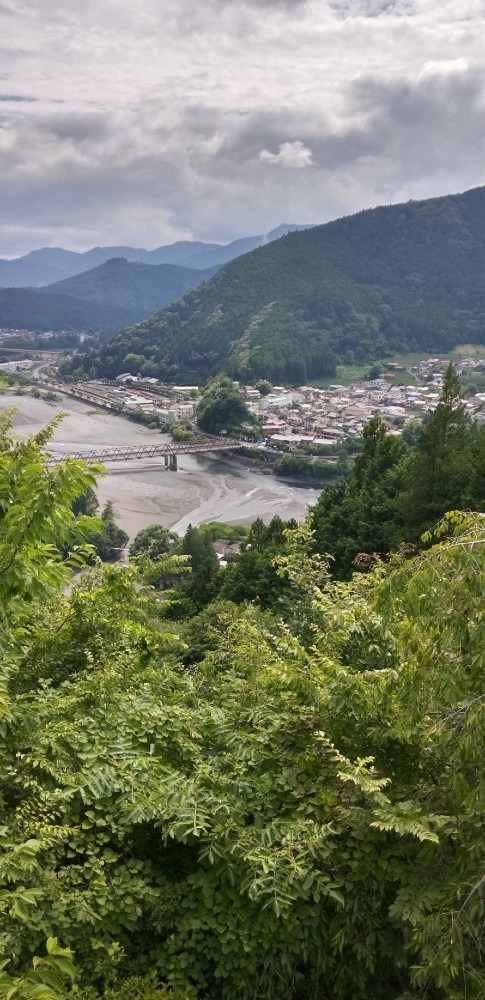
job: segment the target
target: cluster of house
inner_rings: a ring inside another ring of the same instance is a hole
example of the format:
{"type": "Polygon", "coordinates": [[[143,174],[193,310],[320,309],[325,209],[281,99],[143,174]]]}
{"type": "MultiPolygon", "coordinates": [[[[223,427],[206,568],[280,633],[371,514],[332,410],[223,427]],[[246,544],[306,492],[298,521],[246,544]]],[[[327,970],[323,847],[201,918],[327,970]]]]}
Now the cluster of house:
{"type": "Polygon", "coordinates": [[[242,545],[238,542],[228,542],[227,540],[219,539],[213,542],[213,547],[219,561],[221,567],[225,567],[229,561],[239,554],[242,545]]]}
{"type": "MultiPolygon", "coordinates": [[[[391,433],[400,434],[406,423],[431,411],[439,400],[447,360],[430,358],[411,369],[419,383],[411,385],[392,385],[401,366],[389,363],[387,372],[372,380],[348,386],[334,384],[321,388],[306,386],[295,388],[276,386],[264,396],[254,387],[239,387],[261,430],[261,436],[264,443],[279,450],[291,450],[305,444],[326,445],[339,443],[348,438],[359,437],[370,418],[377,413],[386,422],[391,433]]],[[[70,387],[74,394],[92,403],[127,412],[140,411],[166,427],[180,420],[194,420],[199,394],[197,386],[162,386],[156,379],[135,377],[127,373],[119,376],[113,385],[98,381],[81,382],[70,387]]],[[[485,359],[464,359],[460,361],[458,368],[464,372],[485,366],[485,359]]],[[[466,406],[474,415],[485,400],[485,394],[478,393],[466,401],[466,406]]],[[[485,420],[485,414],[478,412],[478,416],[485,420]]]]}
{"type": "MultiPolygon", "coordinates": [[[[439,359],[430,359],[424,365],[423,371],[429,380],[423,384],[406,386],[390,384],[389,374],[369,381],[347,386],[335,384],[322,388],[304,386],[296,389],[275,386],[269,395],[261,397],[257,390],[249,388],[243,390],[248,406],[262,426],[262,436],[266,443],[282,450],[290,450],[304,444],[337,444],[348,438],[361,436],[366,423],[376,412],[385,421],[391,433],[400,434],[406,423],[433,410],[439,400],[446,363],[439,359]]],[[[476,412],[485,395],[478,394],[465,402],[471,413],[476,412]]],[[[480,361],[464,359],[463,366],[480,365],[480,361]]],[[[414,373],[422,379],[421,370],[414,373]]]]}
{"type": "MultiPolygon", "coordinates": [[[[447,359],[429,358],[412,367],[411,370],[414,375],[421,380],[426,381],[434,381],[438,384],[442,384],[442,376],[449,362],[447,359]]],[[[485,365],[485,358],[477,358],[461,358],[456,364],[457,374],[468,373],[475,370],[483,369],[485,365]]]]}

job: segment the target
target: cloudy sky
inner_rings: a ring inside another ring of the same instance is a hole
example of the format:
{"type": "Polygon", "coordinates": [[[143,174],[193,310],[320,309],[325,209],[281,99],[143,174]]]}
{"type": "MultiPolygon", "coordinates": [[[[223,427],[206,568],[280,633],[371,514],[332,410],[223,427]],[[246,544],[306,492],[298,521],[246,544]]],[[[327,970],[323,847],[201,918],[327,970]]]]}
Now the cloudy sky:
{"type": "Polygon", "coordinates": [[[459,191],[485,182],[485,0],[48,0],[0,0],[0,256],[12,256],[46,244],[82,249],[99,244],[127,244],[151,247],[181,238],[227,241],[238,236],[267,231],[280,222],[321,222],[374,205],[459,191]]]}

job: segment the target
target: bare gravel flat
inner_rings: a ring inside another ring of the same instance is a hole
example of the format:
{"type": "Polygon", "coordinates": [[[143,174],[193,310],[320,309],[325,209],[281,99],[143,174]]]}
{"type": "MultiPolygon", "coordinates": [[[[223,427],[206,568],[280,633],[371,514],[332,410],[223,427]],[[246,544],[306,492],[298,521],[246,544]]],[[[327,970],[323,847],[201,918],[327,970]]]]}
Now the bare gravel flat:
{"type": "MultiPolygon", "coordinates": [[[[132,538],[140,530],[150,524],[159,523],[183,533],[190,522],[195,525],[215,520],[236,524],[250,523],[259,515],[267,522],[276,514],[285,519],[292,517],[302,519],[309,504],[315,503],[319,491],[290,486],[275,479],[208,456],[181,456],[177,473],[167,471],[159,458],[112,464],[98,483],[98,496],[101,506],[109,500],[114,503],[117,520],[132,538]]],[[[14,428],[21,436],[36,433],[61,411],[67,414],[55,432],[50,449],[63,453],[112,446],[116,447],[163,442],[164,436],[109,412],[95,412],[89,405],[67,397],[61,402],[51,403],[29,396],[17,397],[9,394],[0,397],[0,411],[16,405],[14,428]]]]}

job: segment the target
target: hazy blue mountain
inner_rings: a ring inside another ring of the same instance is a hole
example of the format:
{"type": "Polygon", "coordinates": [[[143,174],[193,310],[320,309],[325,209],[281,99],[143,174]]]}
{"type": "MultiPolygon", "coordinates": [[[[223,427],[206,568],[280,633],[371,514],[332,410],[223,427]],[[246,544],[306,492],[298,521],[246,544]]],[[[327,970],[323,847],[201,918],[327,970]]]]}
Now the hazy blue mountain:
{"type": "Polygon", "coordinates": [[[147,251],[126,247],[116,247],[94,248],[84,253],[78,253],[58,247],[47,247],[30,252],[22,257],[12,260],[0,260],[0,287],[41,287],[64,279],[92,268],[114,257],[123,256],[130,260],[138,260],[147,251]]]}
{"type": "Polygon", "coordinates": [[[290,232],[299,231],[313,227],[300,225],[283,224],[265,235],[243,238],[234,241],[227,245],[204,249],[196,253],[191,253],[184,261],[184,266],[198,268],[205,268],[224,264],[257,248],[282,237],[290,232]]]}
{"type": "Polygon", "coordinates": [[[118,258],[124,258],[128,261],[135,262],[143,260],[147,252],[142,248],[135,248],[127,246],[110,246],[106,247],[96,247],[76,256],[82,260],[82,266],[79,268],[79,260],[73,264],[73,269],[69,272],[73,276],[103,264],[111,259],[118,258]]]}
{"type": "Polygon", "coordinates": [[[0,259],[0,287],[12,287],[31,286],[38,287],[60,279],[66,276],[66,272],[60,268],[41,259],[28,260],[30,254],[25,257],[9,260],[0,259]]]}
{"type": "Polygon", "coordinates": [[[220,244],[199,242],[197,241],[180,241],[173,244],[159,247],[151,251],[146,251],[142,261],[151,264],[172,264],[182,266],[191,266],[185,263],[192,256],[202,254],[206,252],[219,251],[224,247],[220,244]]]}
{"type": "Polygon", "coordinates": [[[168,264],[153,265],[137,262],[129,262],[125,257],[117,257],[89,270],[50,285],[41,290],[41,294],[74,296],[84,300],[109,302],[142,313],[147,316],[208,279],[215,273],[214,268],[206,272],[168,264]]]}
{"type": "Polygon", "coordinates": [[[60,247],[47,247],[36,250],[13,260],[0,259],[0,287],[41,287],[87,271],[111,259],[123,257],[130,261],[153,265],[170,264],[202,270],[218,266],[290,231],[304,227],[284,224],[265,236],[256,236],[236,240],[227,245],[194,241],[181,241],[152,250],[122,246],[96,247],[82,253],[66,250],[60,247]]]}
{"type": "Polygon", "coordinates": [[[170,265],[152,265],[136,262],[129,262],[124,258],[114,258],[94,268],[40,289],[18,288],[0,289],[0,327],[36,330],[81,330],[105,332],[113,331],[128,323],[133,323],[145,318],[209,278],[215,273],[213,268],[207,272],[170,265]]]}

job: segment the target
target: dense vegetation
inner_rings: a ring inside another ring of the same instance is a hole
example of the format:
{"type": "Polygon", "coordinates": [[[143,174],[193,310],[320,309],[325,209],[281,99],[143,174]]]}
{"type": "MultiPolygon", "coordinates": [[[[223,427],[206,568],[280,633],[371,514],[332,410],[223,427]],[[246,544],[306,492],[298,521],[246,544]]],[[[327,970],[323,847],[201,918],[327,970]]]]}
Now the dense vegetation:
{"type": "Polygon", "coordinates": [[[43,294],[65,294],[89,301],[113,302],[127,310],[145,317],[203,282],[213,275],[216,269],[202,271],[168,264],[152,265],[135,262],[129,262],[124,258],[115,258],[99,266],[90,270],[50,285],[43,289],[43,294]]]}
{"type": "Polygon", "coordinates": [[[41,331],[52,330],[84,330],[102,332],[112,332],[121,326],[141,320],[203,282],[213,273],[166,264],[155,266],[115,258],[90,270],[39,289],[19,288],[0,289],[0,327],[41,331]]]}
{"type": "Polygon", "coordinates": [[[165,380],[185,378],[202,380],[221,370],[241,380],[265,378],[275,383],[298,383],[335,373],[336,358],[349,363],[364,363],[389,352],[426,350],[446,352],[458,343],[483,343],[485,339],[485,187],[459,195],[379,208],[285,237],[226,265],[212,280],[142,324],[124,330],[97,351],[87,353],[81,361],[85,373],[113,377],[125,369],[125,356],[131,352],[143,355],[165,380]]]}
{"type": "Polygon", "coordinates": [[[325,481],[338,476],[345,476],[350,468],[347,456],[344,452],[339,459],[312,458],[305,451],[296,449],[290,453],[285,454],[276,459],[273,468],[274,472],[278,475],[318,481],[325,481]]]}
{"type": "Polygon", "coordinates": [[[26,330],[18,330],[2,337],[0,348],[0,355],[7,360],[12,359],[11,350],[24,349],[27,356],[31,350],[59,350],[63,349],[75,351],[82,342],[85,350],[96,338],[86,335],[83,341],[79,332],[61,330],[46,338],[45,334],[26,330]]]}
{"type": "Polygon", "coordinates": [[[485,425],[472,420],[465,410],[459,381],[454,368],[451,364],[447,371],[439,404],[423,425],[414,447],[407,445],[405,438],[390,435],[380,418],[373,417],[364,430],[364,448],[355,461],[350,479],[327,486],[321,495],[314,510],[312,522],[318,550],[331,556],[334,574],[345,578],[351,574],[357,554],[386,553],[402,543],[417,543],[422,533],[430,528],[446,510],[459,508],[485,510],[485,425]]]}
{"type": "MultiPolygon", "coordinates": [[[[24,1000],[59,1000],[67,994],[87,1000],[396,1000],[481,1000],[485,990],[484,760],[485,514],[451,512],[417,549],[408,547],[344,582],[333,581],[327,561],[318,550],[316,512],[302,527],[275,519],[236,531],[244,549],[222,571],[211,546],[221,527],[190,528],[180,542],[163,529],[138,536],[131,565],[94,568],[65,590],[92,526],[90,501],[96,471],[73,459],[49,468],[41,458],[50,430],[19,443],[4,420],[0,437],[0,794],[1,798],[0,997],[24,1000]]],[[[441,503],[455,499],[457,464],[484,432],[465,420],[451,368],[440,406],[407,456],[408,468],[423,474],[423,455],[436,455],[421,494],[419,517],[430,520],[436,513],[443,461],[451,462],[451,484],[441,503]]],[[[396,439],[373,421],[347,490],[370,489],[372,476],[381,475],[389,499],[396,439]]],[[[460,465],[470,497],[485,494],[467,463],[460,465]]],[[[419,485],[412,471],[406,480],[410,493],[419,485]]]]}
{"type": "Polygon", "coordinates": [[[38,332],[57,331],[85,331],[89,332],[114,331],[125,322],[126,311],[113,302],[91,302],[63,294],[50,296],[37,289],[23,288],[0,288],[0,326],[5,329],[33,330],[38,332]]]}
{"type": "Polygon", "coordinates": [[[210,434],[229,433],[239,434],[243,424],[253,425],[254,419],[238,389],[234,385],[232,380],[226,377],[220,376],[209,382],[202,395],[197,410],[197,422],[200,429],[210,434]]]}

